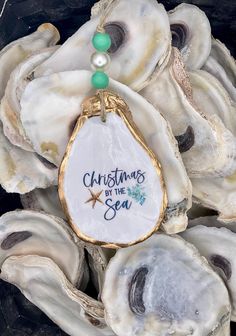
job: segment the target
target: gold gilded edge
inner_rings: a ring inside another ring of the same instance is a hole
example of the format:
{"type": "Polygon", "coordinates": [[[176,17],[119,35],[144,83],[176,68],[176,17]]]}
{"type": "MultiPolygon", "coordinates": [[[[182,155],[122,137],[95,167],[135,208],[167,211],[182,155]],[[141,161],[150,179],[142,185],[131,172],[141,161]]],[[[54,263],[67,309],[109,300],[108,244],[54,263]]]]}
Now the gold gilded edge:
{"type": "Polygon", "coordinates": [[[137,240],[132,242],[123,244],[121,243],[110,243],[96,240],[82,233],[75,224],[71,218],[64,193],[64,187],[63,189],[64,181],[65,171],[73,143],[78,133],[88,119],[96,116],[100,116],[101,104],[98,94],[91,97],[86,98],[82,105],[82,110],[67,146],[62,162],[59,169],[58,178],[58,191],[61,204],[71,227],[78,237],[83,241],[107,248],[114,249],[131,246],[146,240],[148,238],[158,230],[162,222],[167,204],[167,195],[164,181],[161,169],[161,165],[158,161],[153,151],[147,145],[141,133],[133,120],[132,115],[127,104],[116,94],[110,91],[103,91],[104,98],[106,109],[106,113],[116,113],[125,123],[131,133],[136,140],[143,148],[147,152],[160,179],[161,187],[163,194],[162,203],[160,208],[160,212],[158,220],[154,228],[144,236],[137,240]]]}

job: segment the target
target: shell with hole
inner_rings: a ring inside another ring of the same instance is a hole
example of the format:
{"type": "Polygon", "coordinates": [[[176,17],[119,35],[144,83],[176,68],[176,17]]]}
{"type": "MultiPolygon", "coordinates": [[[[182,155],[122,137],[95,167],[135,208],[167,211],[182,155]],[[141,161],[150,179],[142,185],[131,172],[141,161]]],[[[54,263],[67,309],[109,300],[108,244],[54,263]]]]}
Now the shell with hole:
{"type": "Polygon", "coordinates": [[[210,53],[211,49],[211,27],[208,19],[205,13],[198,8],[197,6],[189,4],[184,3],[167,13],[169,14],[170,25],[172,36],[172,46],[177,47],[180,51],[183,58],[185,64],[188,70],[193,70],[200,69],[205,63],[210,53]]]}
{"type": "MultiPolygon", "coordinates": [[[[43,156],[48,160],[59,166],[64,154],[73,129],[76,122],[81,111],[80,105],[84,99],[94,94],[90,84],[91,73],[87,71],[74,71],[55,74],[36,79],[27,85],[21,101],[21,120],[24,128],[36,152],[43,156]]],[[[170,233],[178,232],[185,229],[187,224],[186,212],[191,206],[191,196],[192,192],[190,183],[178,150],[177,144],[173,136],[169,125],[159,113],[146,100],[126,86],[113,80],[110,80],[109,90],[116,92],[126,102],[130,109],[135,123],[141,132],[147,144],[153,150],[161,164],[165,183],[167,191],[168,202],[163,225],[164,229],[170,233]]]]}
{"type": "Polygon", "coordinates": [[[160,69],[164,67],[169,57],[171,41],[171,37],[168,16],[163,6],[154,0],[111,0],[109,1],[102,1],[101,8],[92,11],[93,13],[91,20],[84,25],[70,38],[62,45],[56,53],[41,65],[37,67],[34,73],[36,77],[58,72],[72,70],[90,70],[90,58],[94,51],[91,41],[99,22],[102,22],[106,31],[110,34],[112,42],[111,48],[108,51],[111,57],[112,65],[108,71],[109,76],[127,85],[136,90],[138,90],[145,86],[149,80],[156,76],[160,69]]]}
{"type": "Polygon", "coordinates": [[[79,241],[67,224],[62,219],[39,212],[28,210],[19,210],[6,213],[0,219],[0,264],[2,264],[7,257],[14,255],[24,255],[33,254],[45,257],[48,257],[55,261],[59,267],[63,270],[67,277],[74,285],[79,286],[83,278],[84,254],[84,250],[83,243],[79,241]]]}
{"type": "Polygon", "coordinates": [[[187,230],[181,234],[182,237],[197,248],[202,256],[204,256],[215,271],[221,276],[225,283],[229,291],[231,301],[232,305],[231,320],[236,322],[236,272],[234,272],[235,263],[236,243],[236,234],[233,232],[225,228],[221,228],[209,227],[199,225],[193,228],[187,230]]]}
{"type": "Polygon", "coordinates": [[[0,170],[0,183],[5,190],[10,193],[17,193],[24,194],[29,192],[36,188],[46,188],[52,185],[57,185],[57,177],[58,171],[57,167],[49,162],[38,154],[24,150],[11,144],[4,134],[1,122],[0,123],[0,163],[1,161],[0,170]]]}
{"type": "Polygon", "coordinates": [[[57,50],[58,46],[54,46],[52,47],[38,50],[28,57],[17,66],[12,72],[6,88],[5,94],[1,102],[0,117],[2,121],[5,135],[7,136],[11,143],[18,146],[23,149],[30,151],[33,151],[32,147],[29,141],[26,136],[20,120],[20,102],[21,96],[27,84],[32,78],[32,72],[37,65],[41,63],[45,60],[57,50]]]}
{"type": "Polygon", "coordinates": [[[11,73],[18,64],[22,61],[34,51],[37,50],[54,45],[59,41],[60,37],[58,30],[51,23],[45,23],[40,25],[37,30],[33,33],[29,35],[12,42],[0,51],[0,65],[1,69],[0,78],[0,99],[3,97],[6,85],[11,73]]]}
{"type": "MultiPolygon", "coordinates": [[[[174,47],[172,51],[172,56],[168,65],[159,76],[159,79],[148,85],[145,89],[140,92],[144,97],[163,113],[164,117],[170,122],[173,132],[179,144],[179,148],[187,171],[190,177],[208,177],[229,176],[235,171],[236,165],[236,140],[234,136],[225,126],[219,116],[215,113],[210,114],[206,107],[202,112],[197,106],[193,96],[191,84],[188,75],[185,71],[180,52],[174,47]]],[[[224,107],[228,111],[230,104],[224,107]]],[[[210,99],[208,103],[213,103],[210,99]]]]}
{"type": "Polygon", "coordinates": [[[67,333],[72,336],[103,336],[115,336],[111,329],[107,327],[104,318],[104,308],[102,303],[95,300],[78,290],[69,282],[60,268],[51,259],[35,255],[29,255],[25,256],[15,256],[7,258],[2,266],[0,278],[18,287],[26,297],[29,300],[44,312],[51,319],[63,329],[67,333]]]}
{"type": "Polygon", "coordinates": [[[231,307],[227,290],[222,280],[211,268],[205,259],[201,257],[196,248],[179,237],[156,234],[146,241],[135,246],[119,250],[107,267],[102,297],[105,309],[105,316],[107,323],[117,335],[123,336],[140,335],[194,335],[198,336],[217,335],[230,335],[230,319],[231,307]]]}

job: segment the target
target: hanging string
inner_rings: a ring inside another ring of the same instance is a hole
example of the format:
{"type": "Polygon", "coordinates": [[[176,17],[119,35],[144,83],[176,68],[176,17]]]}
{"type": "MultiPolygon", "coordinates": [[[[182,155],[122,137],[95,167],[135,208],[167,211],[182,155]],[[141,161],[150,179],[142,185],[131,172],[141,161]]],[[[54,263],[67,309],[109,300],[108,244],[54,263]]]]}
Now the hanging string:
{"type": "MultiPolygon", "coordinates": [[[[103,9],[100,10],[101,14],[100,18],[99,23],[96,30],[97,33],[102,33],[102,34],[106,33],[104,28],[105,22],[108,16],[112,11],[114,8],[116,4],[117,0],[111,0],[108,5],[104,5],[103,9]]],[[[101,113],[101,118],[102,122],[106,122],[106,109],[104,95],[104,89],[98,89],[98,93],[100,101],[101,113]]]]}
{"type": "Polygon", "coordinates": [[[97,27],[97,32],[104,33],[105,31],[104,27],[105,21],[107,17],[113,10],[116,4],[117,0],[111,0],[109,4],[102,10],[102,15],[101,13],[100,21],[97,27]]]}

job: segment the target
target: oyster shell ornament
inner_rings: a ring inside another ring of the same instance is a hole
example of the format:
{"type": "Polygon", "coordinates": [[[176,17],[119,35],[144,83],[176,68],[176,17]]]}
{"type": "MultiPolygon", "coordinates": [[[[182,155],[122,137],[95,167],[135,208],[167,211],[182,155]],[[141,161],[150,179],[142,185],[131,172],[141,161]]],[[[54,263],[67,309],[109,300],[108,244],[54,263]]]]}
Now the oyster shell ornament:
{"type": "Polygon", "coordinates": [[[109,84],[109,78],[105,72],[109,64],[109,55],[106,53],[111,46],[111,36],[105,32],[102,19],[93,37],[92,43],[96,51],[91,58],[91,66],[95,71],[91,78],[91,85],[98,90],[95,95],[86,99],[82,104],[82,112],[78,120],[67,147],[66,152],[59,171],[59,194],[62,205],[72,227],[79,237],[84,240],[93,243],[112,248],[122,246],[132,245],[147,238],[158,229],[162,222],[167,201],[160,164],[152,151],[145,142],[144,138],[133,121],[130,109],[123,99],[115,93],[105,90],[109,84]]]}
{"type": "Polygon", "coordinates": [[[130,245],[145,239],[158,229],[163,218],[166,204],[166,195],[160,166],[154,154],[148,147],[133,121],[127,104],[117,95],[104,90],[102,101],[99,93],[83,102],[83,110],[72,135],[60,168],[59,179],[59,195],[64,209],[74,230],[81,239],[109,247],[130,245]],[[101,120],[100,114],[104,108],[106,112],[106,123],[101,120]]]}

